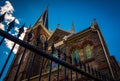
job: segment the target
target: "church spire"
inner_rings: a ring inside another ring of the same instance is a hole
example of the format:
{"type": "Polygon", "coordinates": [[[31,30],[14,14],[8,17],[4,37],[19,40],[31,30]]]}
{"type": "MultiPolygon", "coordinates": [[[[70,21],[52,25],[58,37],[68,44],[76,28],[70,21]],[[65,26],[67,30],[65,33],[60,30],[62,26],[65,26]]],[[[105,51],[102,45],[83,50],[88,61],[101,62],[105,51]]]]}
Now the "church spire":
{"type": "Polygon", "coordinates": [[[75,33],[74,22],[72,22],[72,27],[71,25],[70,33],[75,33]]]}
{"type": "Polygon", "coordinates": [[[94,27],[98,25],[96,21],[96,18],[94,18],[91,25],[91,28],[96,28],[94,27]]]}
{"type": "Polygon", "coordinates": [[[48,28],[48,5],[45,10],[39,18],[35,24],[42,23],[46,28],[47,30],[48,28]]]}

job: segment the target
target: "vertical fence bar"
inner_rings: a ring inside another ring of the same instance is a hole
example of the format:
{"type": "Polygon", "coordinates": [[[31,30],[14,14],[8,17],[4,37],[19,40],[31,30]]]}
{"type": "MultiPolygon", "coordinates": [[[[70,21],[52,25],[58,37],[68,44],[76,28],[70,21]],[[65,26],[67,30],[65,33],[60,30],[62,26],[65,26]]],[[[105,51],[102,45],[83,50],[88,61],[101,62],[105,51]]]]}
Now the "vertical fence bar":
{"type": "MultiPolygon", "coordinates": [[[[24,57],[26,50],[26,48],[25,48],[22,55],[19,63],[15,74],[14,79],[13,81],[16,81],[17,79],[18,73],[21,66],[22,61],[24,57]]],[[[32,30],[28,33],[28,37],[27,41],[29,44],[31,37],[32,39],[32,30]]]]}
{"type": "MultiPolygon", "coordinates": [[[[64,78],[65,76],[64,81],[66,81],[66,67],[64,67],[64,78]]],[[[64,60],[66,63],[66,53],[64,51],[64,60]]]]}
{"type": "MultiPolygon", "coordinates": [[[[89,63],[87,66],[88,73],[89,75],[91,73],[90,69],[91,71],[89,63]]],[[[90,78],[87,79],[90,80],[90,78]]]]}
{"type": "Polygon", "coordinates": [[[30,81],[30,76],[32,71],[32,67],[34,63],[34,61],[36,54],[33,54],[32,61],[31,62],[29,71],[27,81],[30,81]]]}
{"type": "Polygon", "coordinates": [[[102,73],[101,75],[101,79],[104,81],[104,78],[102,73]]]}
{"type": "MultiPolygon", "coordinates": [[[[42,81],[41,80],[42,71],[44,62],[44,57],[42,57],[41,62],[39,74],[39,78],[38,81],[42,81]]],[[[48,41],[47,38],[44,44],[44,51],[46,52],[48,45],[48,41]]]]}
{"type": "Polygon", "coordinates": [[[51,81],[51,76],[52,64],[52,60],[50,60],[50,66],[49,70],[48,81],[51,81]]]}
{"type": "Polygon", "coordinates": [[[25,48],[22,55],[19,63],[15,74],[14,79],[13,81],[16,81],[17,79],[18,73],[22,63],[22,61],[26,51],[26,48],[25,48]]]}
{"type": "Polygon", "coordinates": [[[82,69],[82,62],[80,60],[79,63],[80,69],[82,69]]]}
{"type": "MultiPolygon", "coordinates": [[[[83,62],[79,61],[79,65],[81,70],[82,70],[82,63],[83,62]]],[[[82,75],[81,73],[81,77],[82,79],[82,75]]]]}
{"type": "MultiPolygon", "coordinates": [[[[86,65],[87,64],[83,63],[84,70],[86,73],[87,67],[86,69],[86,65]]],[[[86,76],[86,81],[87,81],[87,77],[86,76]]]]}
{"type": "Polygon", "coordinates": [[[94,77],[94,70],[92,66],[91,71],[91,72],[94,77]]]}
{"type": "Polygon", "coordinates": [[[7,58],[4,64],[0,73],[0,78],[1,78],[4,71],[9,59],[10,58],[14,48],[16,44],[15,42],[14,45],[13,45],[11,50],[10,53],[9,53],[7,58]]]}
{"type": "Polygon", "coordinates": [[[78,81],[78,73],[76,71],[76,81],[78,81]]]}
{"type": "Polygon", "coordinates": [[[90,66],[88,63],[88,73],[90,74],[91,73],[90,66]]]}
{"type": "Polygon", "coordinates": [[[104,81],[108,81],[105,75],[103,75],[104,79],[104,81]]]}
{"type": "Polygon", "coordinates": [[[85,73],[86,71],[86,64],[84,63],[83,64],[85,73]]]}
{"type": "MultiPolygon", "coordinates": [[[[48,78],[48,81],[51,81],[51,76],[52,64],[52,60],[50,60],[50,66],[48,78]]],[[[54,44],[53,42],[51,47],[52,53],[53,56],[55,48],[54,45],[54,44]]]]}
{"type": "Polygon", "coordinates": [[[14,44],[10,52],[11,53],[9,53],[4,65],[3,65],[2,69],[0,73],[0,78],[1,78],[4,71],[8,62],[10,58],[14,48],[16,44],[15,42],[14,44]]]}
{"type": "Polygon", "coordinates": [[[5,38],[3,37],[0,42],[0,46],[1,46],[5,38]]]}
{"type": "MultiPolygon", "coordinates": [[[[78,73],[76,71],[76,81],[78,81],[78,73]]],[[[77,66],[77,62],[75,65],[77,66]]]]}
{"type": "MultiPolygon", "coordinates": [[[[72,81],[72,70],[70,70],[70,81],[72,81]]],[[[70,54],[69,59],[70,59],[70,63],[72,66],[72,58],[70,54]]]]}
{"type": "Polygon", "coordinates": [[[102,79],[101,74],[102,73],[98,72],[99,78],[102,79]]]}
{"type": "Polygon", "coordinates": [[[0,16],[0,22],[1,24],[4,20],[6,12],[1,15],[0,16]]]}
{"type": "Polygon", "coordinates": [[[110,81],[107,75],[105,75],[107,81],[110,81]]]}
{"type": "MultiPolygon", "coordinates": [[[[1,72],[0,73],[0,79],[2,75],[7,64],[9,59],[10,59],[11,55],[16,44],[17,43],[14,43],[11,50],[10,49],[10,53],[9,53],[4,65],[2,68],[1,72]]],[[[19,27],[19,34],[18,32],[17,38],[21,37],[20,36],[24,31],[24,27],[25,23],[20,29],[19,27]]]]}
{"type": "Polygon", "coordinates": [[[95,68],[95,76],[98,78],[97,70],[95,68]]]}
{"type": "Polygon", "coordinates": [[[41,62],[39,74],[39,80],[37,81],[41,81],[41,78],[42,70],[44,62],[44,57],[42,57],[41,62]]]}
{"type": "MultiPolygon", "coordinates": [[[[30,76],[32,71],[32,67],[34,63],[34,60],[36,56],[36,54],[33,54],[32,59],[29,70],[28,77],[27,81],[30,81],[30,76]]],[[[37,43],[36,44],[37,47],[41,41],[40,36],[38,36],[36,40],[37,43]]]]}
{"type": "MultiPolygon", "coordinates": [[[[57,72],[57,81],[59,81],[59,65],[58,63],[57,72]]],[[[58,59],[60,59],[60,46],[58,49],[58,59]]]]}
{"type": "Polygon", "coordinates": [[[91,73],[93,77],[94,75],[94,70],[92,66],[91,68],[91,73]]]}

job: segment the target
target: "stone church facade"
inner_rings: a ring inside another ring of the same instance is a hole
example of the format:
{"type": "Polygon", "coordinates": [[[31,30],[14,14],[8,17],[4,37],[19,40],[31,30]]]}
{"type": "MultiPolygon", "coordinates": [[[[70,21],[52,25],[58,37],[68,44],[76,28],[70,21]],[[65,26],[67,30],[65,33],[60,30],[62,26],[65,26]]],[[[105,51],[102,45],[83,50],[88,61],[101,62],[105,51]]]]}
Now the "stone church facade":
{"type": "MultiPolygon", "coordinates": [[[[59,48],[62,50],[61,53],[60,59],[63,60],[64,51],[67,53],[66,62],[70,63],[69,58],[70,55],[72,58],[72,64],[74,67],[78,67],[77,64],[79,64],[79,61],[86,64],[87,66],[88,64],[92,67],[103,73],[113,77],[117,79],[120,79],[120,68],[117,62],[113,56],[111,57],[108,50],[107,46],[101,32],[97,23],[94,19],[92,23],[87,29],[85,29],[82,31],[75,33],[74,28],[74,23],[72,23],[72,26],[70,31],[69,32],[64,30],[57,27],[54,32],[48,31],[48,9],[46,9],[40,17],[32,28],[28,28],[25,35],[24,40],[25,41],[27,40],[27,36],[30,31],[32,31],[32,37],[30,40],[29,44],[34,45],[36,45],[36,40],[38,36],[41,36],[41,42],[38,46],[39,48],[43,50],[44,48],[44,43],[47,39],[48,40],[48,44],[47,53],[51,54],[51,46],[53,42],[54,44],[56,49],[53,55],[54,56],[58,59],[57,50],[59,48]]],[[[26,81],[28,76],[28,70],[29,72],[31,60],[34,54],[34,53],[29,50],[26,49],[26,51],[23,59],[22,60],[21,68],[20,69],[18,75],[19,75],[17,81],[22,81],[20,80],[26,81]]],[[[18,51],[13,61],[5,79],[5,81],[13,81],[15,74],[17,68],[23,52],[25,48],[24,48],[20,46],[18,51]]],[[[36,55],[33,66],[31,76],[30,74],[31,80],[32,81],[38,81],[38,76],[40,68],[42,56],[36,54],[36,55]]],[[[48,81],[48,72],[49,68],[50,60],[46,59],[44,59],[44,63],[42,76],[42,81],[48,81]]],[[[51,81],[56,81],[57,63],[53,62],[52,63],[52,76],[51,81]]],[[[64,80],[63,75],[63,68],[64,67],[60,66],[60,81],[62,81],[64,80]]],[[[69,74],[70,70],[68,69],[67,68],[67,73],[66,78],[67,76],[67,81],[71,81],[69,80],[70,75],[69,74]]],[[[75,81],[75,72],[73,72],[73,81],[75,81]]]]}

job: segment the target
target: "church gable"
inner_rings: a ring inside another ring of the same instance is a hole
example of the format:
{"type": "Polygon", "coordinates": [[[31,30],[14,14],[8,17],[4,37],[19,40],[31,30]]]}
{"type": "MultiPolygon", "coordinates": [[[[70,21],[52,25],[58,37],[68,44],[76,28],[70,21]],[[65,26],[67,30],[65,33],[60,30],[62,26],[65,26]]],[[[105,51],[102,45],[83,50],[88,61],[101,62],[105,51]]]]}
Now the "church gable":
{"type": "MultiPolygon", "coordinates": [[[[88,66],[89,65],[93,68],[97,69],[97,70],[106,74],[112,74],[112,69],[110,68],[111,66],[109,62],[113,63],[112,64],[113,69],[116,62],[113,57],[110,57],[107,47],[101,32],[97,23],[95,19],[94,18],[93,22],[90,27],[80,32],[76,33],[75,34],[74,24],[73,22],[71,28],[70,32],[68,32],[59,28],[55,28],[57,29],[51,34],[49,30],[48,32],[48,6],[43,13],[38,19],[34,26],[33,27],[28,29],[26,32],[24,39],[25,42],[28,38],[28,33],[31,32],[32,32],[32,37],[30,40],[29,44],[36,46],[36,40],[39,36],[41,38],[39,45],[37,45],[38,48],[42,50],[47,46],[44,45],[46,40],[48,40],[48,47],[46,51],[49,54],[53,54],[51,55],[57,58],[60,56],[59,60],[65,60],[65,56],[66,58],[66,62],[71,63],[72,60],[72,65],[76,67],[80,67],[80,63],[85,64],[88,66]],[[54,53],[51,53],[51,51],[54,51],[51,48],[52,43],[54,43],[54,48],[55,46],[54,53]],[[58,48],[60,48],[60,54],[59,56],[58,48]],[[70,60],[71,59],[67,57],[71,56],[72,58],[71,62],[70,60]]],[[[55,62],[45,58],[46,59],[42,60],[43,57],[42,56],[37,54],[35,58],[33,66],[32,65],[31,79],[35,79],[32,77],[39,78],[38,73],[39,75],[39,71],[42,65],[41,65],[43,62],[42,76],[42,80],[47,81],[47,78],[45,78],[49,75],[48,71],[49,72],[50,65],[52,62],[52,79],[54,80],[56,79],[56,75],[57,69],[60,73],[60,75],[63,79],[59,79],[60,81],[64,80],[64,79],[64,75],[61,75],[64,71],[63,67],[60,65],[60,66],[55,62]],[[59,67],[59,71],[58,68],[58,66],[59,67]]],[[[24,48],[20,46],[15,58],[15,59],[10,69],[10,71],[7,76],[8,77],[6,81],[14,81],[12,80],[15,74],[15,71],[18,66],[19,61],[24,51],[25,50],[26,50],[25,55],[23,58],[23,61],[21,65],[22,68],[18,74],[19,75],[18,77],[19,81],[20,81],[20,78],[24,79],[28,78],[29,69],[33,58],[33,54],[34,55],[36,54],[30,50],[24,49],[24,48]],[[12,74],[14,75],[11,75],[12,74]]],[[[65,75],[68,77],[69,77],[69,72],[66,70],[68,74],[65,75]]],[[[115,66],[117,67],[119,71],[119,67],[115,66]]],[[[75,75],[73,71],[73,76],[75,75]]],[[[75,79],[74,77],[73,81],[75,79]]]]}
{"type": "Polygon", "coordinates": [[[47,38],[49,38],[51,35],[47,29],[40,23],[39,24],[34,26],[26,31],[29,32],[32,30],[33,31],[33,35],[36,39],[36,36],[41,35],[43,35],[47,38]]]}
{"type": "MultiPolygon", "coordinates": [[[[67,42],[66,40],[66,45],[68,49],[67,50],[68,54],[71,55],[72,55],[73,63],[74,64],[80,63],[79,62],[79,60],[85,63],[90,63],[88,64],[94,65],[94,67],[98,69],[106,71],[103,69],[108,68],[106,60],[104,53],[103,48],[102,46],[97,32],[92,30],[93,29],[89,28],[87,29],[82,32],[80,32],[68,38],[67,42]],[[103,68],[100,68],[101,67],[103,68]]],[[[109,69],[105,70],[108,71],[108,70],[109,69]]]]}
{"type": "Polygon", "coordinates": [[[63,40],[64,37],[70,34],[70,33],[61,29],[57,28],[56,29],[54,33],[53,33],[49,40],[49,45],[51,45],[53,43],[57,43],[63,40]]]}

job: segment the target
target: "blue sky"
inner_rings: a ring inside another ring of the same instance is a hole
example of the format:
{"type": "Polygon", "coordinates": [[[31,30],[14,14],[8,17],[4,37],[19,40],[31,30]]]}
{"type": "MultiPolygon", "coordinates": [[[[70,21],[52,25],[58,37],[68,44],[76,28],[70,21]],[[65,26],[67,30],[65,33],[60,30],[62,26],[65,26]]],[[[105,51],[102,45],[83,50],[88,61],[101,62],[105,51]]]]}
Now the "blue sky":
{"type": "MultiPolygon", "coordinates": [[[[120,8],[119,3],[120,5],[120,0],[9,0],[13,7],[14,7],[14,11],[13,15],[18,19],[20,23],[18,26],[20,26],[24,23],[26,23],[26,26],[33,25],[35,25],[34,24],[42,13],[48,4],[49,10],[49,14],[48,12],[49,20],[49,28],[53,30],[54,31],[56,27],[57,24],[60,24],[60,28],[69,31],[71,27],[72,21],[74,21],[75,27],[76,32],[79,32],[90,26],[93,18],[97,18],[96,19],[103,35],[108,47],[110,54],[115,56],[117,60],[118,61],[120,62],[120,42],[119,44],[120,38],[120,8]]],[[[0,0],[0,6],[4,6],[5,4],[5,0],[0,0]]],[[[5,55],[0,54],[3,56],[5,55]]],[[[0,62],[2,62],[1,60],[0,62]]]]}
{"type": "MultiPolygon", "coordinates": [[[[104,37],[108,46],[110,53],[116,57],[119,62],[120,60],[120,51],[119,53],[120,47],[119,48],[120,44],[119,45],[120,38],[119,34],[120,26],[120,8],[119,3],[120,5],[120,0],[73,0],[75,1],[71,0],[9,0],[13,6],[15,10],[14,12],[14,16],[19,19],[21,25],[26,22],[26,26],[33,25],[42,13],[48,4],[49,8],[49,28],[52,28],[50,29],[55,30],[57,24],[60,24],[60,28],[64,29],[68,31],[69,31],[71,27],[72,21],[74,21],[76,33],[90,26],[93,18],[96,18],[101,30],[104,37]]],[[[0,1],[4,4],[5,1],[4,0],[0,1]]]]}

